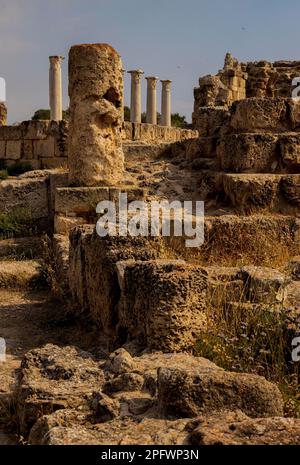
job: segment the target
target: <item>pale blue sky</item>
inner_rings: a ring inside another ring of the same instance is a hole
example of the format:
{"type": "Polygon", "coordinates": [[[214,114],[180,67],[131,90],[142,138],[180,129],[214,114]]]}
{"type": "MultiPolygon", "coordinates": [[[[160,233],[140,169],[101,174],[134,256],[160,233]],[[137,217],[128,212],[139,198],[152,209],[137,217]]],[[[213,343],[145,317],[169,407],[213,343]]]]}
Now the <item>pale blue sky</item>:
{"type": "MultiPolygon", "coordinates": [[[[7,100],[10,122],[30,119],[35,109],[48,107],[48,55],[67,54],[71,44],[93,42],[108,42],[121,53],[125,69],[142,68],[146,75],[155,75],[173,80],[173,110],[185,114],[190,120],[193,104],[193,87],[197,85],[199,76],[215,72],[222,67],[225,53],[230,50],[240,61],[253,60],[300,59],[300,2],[296,0],[97,0],[0,0],[0,75],[7,80],[7,100]]],[[[67,87],[67,59],[63,65],[63,89],[64,107],[68,106],[67,87]]],[[[129,74],[125,80],[125,101],[129,103],[129,74]]],[[[146,92],[145,82],[143,82],[143,100],[146,92]]]]}

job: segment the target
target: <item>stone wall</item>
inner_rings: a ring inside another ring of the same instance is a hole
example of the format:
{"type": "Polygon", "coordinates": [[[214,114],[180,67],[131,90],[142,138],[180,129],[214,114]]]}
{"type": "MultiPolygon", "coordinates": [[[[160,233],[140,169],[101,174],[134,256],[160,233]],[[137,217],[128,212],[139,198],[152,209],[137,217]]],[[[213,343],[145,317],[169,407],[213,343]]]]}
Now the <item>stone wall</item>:
{"type": "MultiPolygon", "coordinates": [[[[27,121],[15,126],[2,126],[0,120],[0,160],[5,160],[8,166],[18,161],[26,162],[30,163],[33,169],[58,168],[67,166],[67,152],[68,124],[64,121],[59,122],[49,121],[27,121]]],[[[159,126],[148,124],[134,124],[126,121],[123,126],[122,135],[123,142],[134,141],[148,142],[149,144],[162,143],[173,143],[179,141],[198,137],[198,131],[193,130],[159,126]]]]}
{"type": "Polygon", "coordinates": [[[161,143],[165,142],[170,143],[176,142],[188,139],[196,138],[199,135],[197,130],[185,129],[148,124],[149,123],[138,123],[124,122],[123,127],[123,131],[122,136],[123,140],[131,141],[143,141],[151,143],[161,143]]]}
{"type": "Polygon", "coordinates": [[[53,121],[24,121],[20,125],[12,126],[0,126],[0,159],[5,160],[8,166],[19,161],[30,163],[33,169],[64,167],[67,163],[67,124],[63,121],[58,123],[53,121]]]}
{"type": "Polygon", "coordinates": [[[291,97],[293,88],[292,82],[293,78],[300,76],[300,61],[278,61],[273,63],[266,61],[240,63],[228,53],[225,58],[224,66],[215,76],[209,75],[199,78],[199,87],[194,88],[194,102],[193,123],[195,127],[201,129],[203,122],[203,107],[220,107],[227,109],[236,101],[253,97],[262,98],[291,97]]]}
{"type": "Polygon", "coordinates": [[[196,140],[192,140],[182,144],[186,146],[186,153],[188,158],[215,158],[218,164],[219,171],[235,173],[269,173],[296,174],[300,172],[300,102],[291,98],[276,97],[272,98],[249,98],[234,102],[230,108],[222,107],[202,107],[198,109],[197,117],[200,137],[196,140]]]}
{"type": "Polygon", "coordinates": [[[215,262],[219,265],[209,266],[209,256],[203,266],[195,260],[195,250],[193,264],[181,259],[177,248],[167,247],[166,238],[98,236],[93,225],[78,226],[70,232],[69,283],[73,303],[77,304],[72,307],[75,314],[83,316],[86,320],[94,323],[105,339],[109,349],[132,342],[142,349],[159,350],[165,352],[176,352],[193,348],[205,326],[207,315],[212,307],[225,305],[228,312],[229,305],[246,303],[275,305],[281,303],[285,297],[285,289],[289,282],[286,276],[273,269],[253,266],[219,267],[220,257],[225,251],[230,257],[235,251],[235,246],[244,241],[246,232],[255,239],[257,230],[265,237],[275,240],[280,248],[280,238],[286,243],[299,244],[299,226],[294,218],[283,220],[248,217],[247,224],[236,217],[229,216],[225,218],[206,218],[207,241],[211,241],[212,249],[217,249],[215,262]]]}

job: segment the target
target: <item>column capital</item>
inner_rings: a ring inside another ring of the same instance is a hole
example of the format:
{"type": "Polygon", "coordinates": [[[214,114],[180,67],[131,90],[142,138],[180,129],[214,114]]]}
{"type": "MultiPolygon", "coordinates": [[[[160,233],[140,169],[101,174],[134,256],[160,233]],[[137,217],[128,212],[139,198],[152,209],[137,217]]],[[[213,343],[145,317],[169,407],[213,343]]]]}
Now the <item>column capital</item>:
{"type": "Polygon", "coordinates": [[[170,89],[171,87],[172,80],[168,80],[169,79],[165,80],[160,80],[160,83],[161,81],[163,87],[167,89],[170,89]]]}
{"type": "Polygon", "coordinates": [[[131,70],[127,71],[128,73],[133,74],[137,74],[141,75],[144,74],[144,71],[140,69],[135,69],[137,70],[131,70]]]}
{"type": "Polygon", "coordinates": [[[65,59],[65,57],[61,55],[57,55],[55,56],[49,56],[49,59],[52,64],[52,62],[55,63],[59,62],[59,63],[65,59]]]}
{"type": "Polygon", "coordinates": [[[154,90],[156,87],[156,85],[159,79],[158,77],[154,76],[148,76],[144,78],[148,81],[147,82],[148,86],[151,86],[154,90]]]}
{"type": "Polygon", "coordinates": [[[140,70],[142,69],[137,69],[135,70],[130,70],[126,72],[132,75],[131,76],[131,77],[133,81],[141,82],[140,81],[142,74],[144,74],[144,71],[140,70]]]}

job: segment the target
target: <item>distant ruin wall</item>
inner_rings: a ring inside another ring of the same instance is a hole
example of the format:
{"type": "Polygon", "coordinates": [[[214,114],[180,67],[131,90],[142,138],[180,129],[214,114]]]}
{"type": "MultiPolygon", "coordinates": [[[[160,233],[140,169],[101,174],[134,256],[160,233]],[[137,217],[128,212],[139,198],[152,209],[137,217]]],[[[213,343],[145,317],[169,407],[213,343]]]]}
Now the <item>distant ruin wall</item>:
{"type": "Polygon", "coordinates": [[[50,168],[66,166],[67,162],[67,136],[68,134],[66,122],[62,121],[58,123],[53,121],[26,121],[16,126],[0,126],[0,159],[5,160],[8,166],[20,161],[30,163],[33,169],[50,168]]]}
{"type": "Polygon", "coordinates": [[[266,61],[240,63],[228,53],[225,58],[224,66],[215,76],[211,75],[204,76],[199,78],[199,86],[194,89],[194,102],[193,123],[196,128],[201,128],[203,123],[201,109],[204,107],[221,107],[227,109],[236,101],[253,97],[262,98],[291,97],[292,91],[295,87],[292,83],[293,78],[300,76],[300,61],[277,61],[273,63],[266,61]]]}
{"type": "MultiPolygon", "coordinates": [[[[59,122],[49,121],[26,121],[16,126],[0,126],[0,160],[5,160],[8,166],[18,161],[26,162],[30,163],[33,169],[46,169],[67,166],[67,152],[68,124],[64,121],[59,122]]],[[[148,124],[137,124],[126,122],[123,124],[122,137],[123,141],[142,141],[154,144],[157,143],[171,143],[198,137],[198,131],[171,127],[166,127],[148,124]]]]}
{"type": "Polygon", "coordinates": [[[123,134],[122,136],[123,140],[139,140],[151,143],[159,142],[160,143],[166,142],[167,143],[171,143],[180,141],[188,139],[197,138],[199,135],[197,130],[176,128],[177,127],[169,127],[149,124],[147,123],[138,123],[124,122],[123,127],[123,134]]]}

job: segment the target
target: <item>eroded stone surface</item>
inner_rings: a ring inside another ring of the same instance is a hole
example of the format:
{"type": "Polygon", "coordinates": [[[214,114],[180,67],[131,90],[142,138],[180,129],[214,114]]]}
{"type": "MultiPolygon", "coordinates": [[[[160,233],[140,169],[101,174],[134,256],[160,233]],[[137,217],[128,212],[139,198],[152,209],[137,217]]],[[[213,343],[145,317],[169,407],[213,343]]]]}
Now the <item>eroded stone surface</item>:
{"type": "Polygon", "coordinates": [[[112,185],[117,183],[123,178],[124,164],[124,157],[121,144],[121,136],[123,89],[123,76],[121,59],[115,50],[107,44],[85,44],[71,47],[69,55],[69,86],[70,108],[69,145],[69,180],[71,185],[80,186],[92,186],[104,184],[112,185]]]}
{"type": "Polygon", "coordinates": [[[293,444],[295,445],[300,443],[300,419],[278,417],[266,418],[251,418],[239,411],[234,412],[223,412],[222,415],[217,414],[207,417],[197,419],[186,426],[187,429],[193,429],[190,435],[189,440],[192,445],[286,445],[293,444]]]}
{"type": "Polygon", "coordinates": [[[270,416],[283,414],[283,403],[282,396],[276,385],[266,381],[263,377],[247,374],[242,374],[220,371],[203,371],[200,366],[198,370],[180,369],[171,369],[161,368],[158,372],[158,397],[161,410],[167,415],[175,417],[191,417],[196,416],[202,413],[228,408],[232,410],[236,409],[240,409],[250,416],[270,416]]]}

